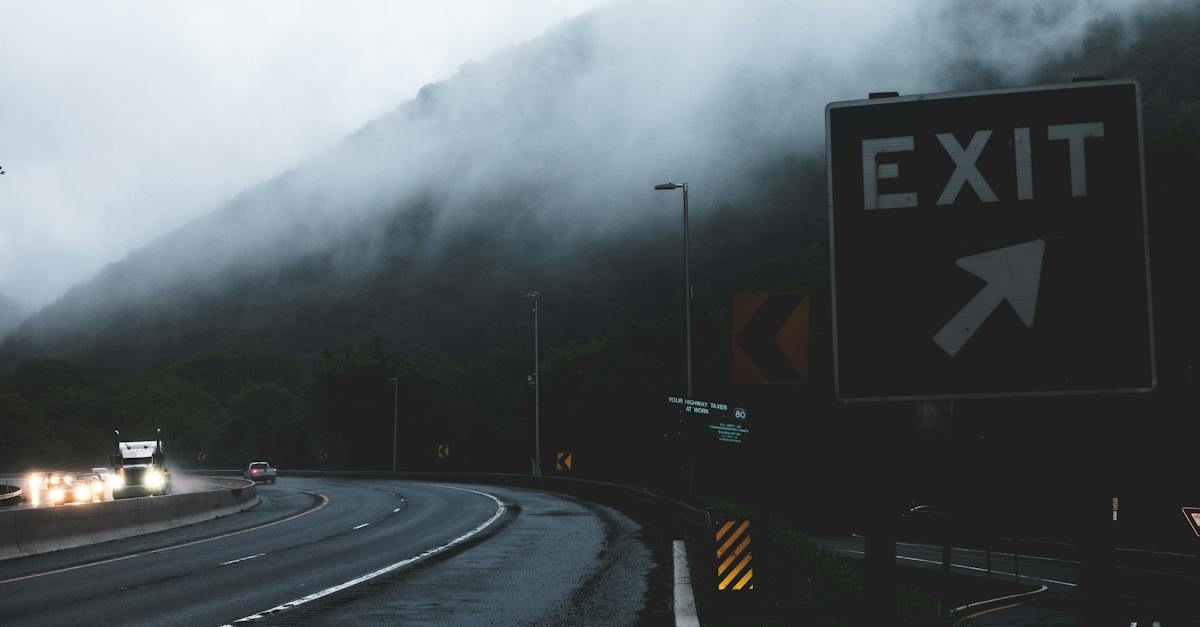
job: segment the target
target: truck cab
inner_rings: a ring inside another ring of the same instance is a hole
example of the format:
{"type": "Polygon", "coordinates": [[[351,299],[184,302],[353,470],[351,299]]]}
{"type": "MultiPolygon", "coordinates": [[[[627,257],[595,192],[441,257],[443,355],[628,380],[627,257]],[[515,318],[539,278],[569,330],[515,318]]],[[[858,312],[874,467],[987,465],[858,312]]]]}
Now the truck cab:
{"type": "Polygon", "coordinates": [[[171,473],[165,462],[165,454],[161,440],[148,440],[144,441],[117,441],[118,454],[111,457],[112,472],[109,481],[114,499],[136,496],[159,495],[169,494],[171,486],[171,473]]]}

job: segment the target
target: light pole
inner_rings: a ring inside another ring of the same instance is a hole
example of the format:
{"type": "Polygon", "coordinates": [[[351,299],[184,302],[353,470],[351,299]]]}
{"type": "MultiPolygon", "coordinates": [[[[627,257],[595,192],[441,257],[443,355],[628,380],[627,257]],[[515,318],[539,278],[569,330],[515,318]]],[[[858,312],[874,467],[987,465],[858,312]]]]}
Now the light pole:
{"type": "Polygon", "coordinates": [[[535,477],[541,474],[540,450],[540,434],[539,397],[540,387],[538,345],[538,301],[540,294],[536,290],[523,296],[532,298],[532,309],[534,324],[534,363],[535,367],[533,379],[535,394],[535,453],[532,473],[535,477]]]}
{"type": "Polygon", "coordinates": [[[397,428],[398,422],[398,377],[393,377],[386,380],[394,383],[394,400],[393,423],[393,445],[392,468],[392,472],[396,473],[396,462],[397,440],[398,434],[397,428]]]}
{"type": "Polygon", "coordinates": [[[690,314],[690,308],[692,292],[692,285],[690,281],[688,209],[688,187],[687,183],[678,184],[674,183],[664,183],[653,186],[655,190],[673,190],[683,188],[683,229],[685,281],[685,315],[687,392],[688,398],[693,398],[692,355],[692,336],[690,314]]]}
{"type": "MultiPolygon", "coordinates": [[[[683,189],[683,229],[685,284],[685,315],[687,398],[693,398],[692,356],[692,335],[690,314],[692,290],[692,285],[690,279],[688,211],[688,183],[664,183],[653,186],[655,190],[666,191],[678,189],[683,189]]],[[[688,494],[694,493],[694,456],[689,443],[688,447],[687,472],[688,494]]]]}

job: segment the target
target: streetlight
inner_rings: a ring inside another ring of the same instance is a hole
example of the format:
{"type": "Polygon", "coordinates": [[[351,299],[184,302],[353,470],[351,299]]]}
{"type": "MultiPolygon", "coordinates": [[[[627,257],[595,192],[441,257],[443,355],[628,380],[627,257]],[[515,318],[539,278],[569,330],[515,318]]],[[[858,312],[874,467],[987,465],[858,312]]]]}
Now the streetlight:
{"type": "Polygon", "coordinates": [[[397,431],[398,419],[398,378],[396,377],[385,379],[388,381],[393,382],[394,386],[393,439],[392,473],[395,473],[397,469],[396,466],[396,445],[398,433],[397,431]]]}
{"type": "Polygon", "coordinates": [[[692,336],[690,314],[690,309],[692,290],[690,279],[688,214],[688,183],[677,184],[673,182],[654,185],[654,190],[667,191],[683,188],[683,212],[685,287],[685,311],[687,392],[688,398],[693,398],[692,371],[692,336]]]}
{"type": "Polygon", "coordinates": [[[533,476],[539,476],[541,472],[540,451],[540,430],[539,401],[540,384],[538,350],[538,301],[540,294],[536,290],[523,296],[533,299],[532,309],[534,324],[534,363],[535,367],[533,379],[535,394],[535,453],[532,472],[533,476]]]}

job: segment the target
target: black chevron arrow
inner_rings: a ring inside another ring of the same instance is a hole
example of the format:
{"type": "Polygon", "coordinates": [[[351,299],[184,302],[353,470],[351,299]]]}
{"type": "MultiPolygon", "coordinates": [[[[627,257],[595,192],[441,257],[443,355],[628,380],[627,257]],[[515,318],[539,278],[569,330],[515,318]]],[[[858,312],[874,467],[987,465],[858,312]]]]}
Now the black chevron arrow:
{"type": "Polygon", "coordinates": [[[776,383],[800,383],[804,380],[782,351],[775,340],[775,336],[794,311],[805,298],[805,294],[772,294],[766,299],[737,336],[737,341],[753,364],[768,381],[776,383]]]}

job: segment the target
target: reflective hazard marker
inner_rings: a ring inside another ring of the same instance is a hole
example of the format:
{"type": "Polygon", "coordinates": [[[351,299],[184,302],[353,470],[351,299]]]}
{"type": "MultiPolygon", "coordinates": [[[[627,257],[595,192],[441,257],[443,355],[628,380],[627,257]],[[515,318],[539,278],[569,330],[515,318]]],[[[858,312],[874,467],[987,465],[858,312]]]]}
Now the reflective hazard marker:
{"type": "Polygon", "coordinates": [[[729,520],[718,523],[715,534],[717,571],[717,590],[753,590],[753,577],[750,520],[729,520]]]}
{"type": "Polygon", "coordinates": [[[568,471],[572,470],[573,460],[572,452],[558,452],[556,455],[556,471],[568,471]]]}
{"type": "Polygon", "coordinates": [[[1185,517],[1188,521],[1192,529],[1197,536],[1200,537],[1200,507],[1183,507],[1183,512],[1185,517]]]}

